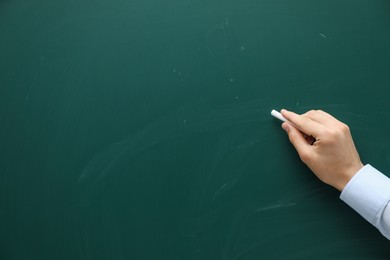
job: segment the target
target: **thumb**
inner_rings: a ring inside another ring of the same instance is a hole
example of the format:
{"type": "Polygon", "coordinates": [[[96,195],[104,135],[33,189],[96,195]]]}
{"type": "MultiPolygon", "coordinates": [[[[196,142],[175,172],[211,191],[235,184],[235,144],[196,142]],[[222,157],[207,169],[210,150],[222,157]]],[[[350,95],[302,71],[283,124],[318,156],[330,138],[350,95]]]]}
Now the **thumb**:
{"type": "Polygon", "coordinates": [[[282,128],[287,132],[290,142],[292,143],[294,147],[297,151],[302,161],[306,163],[307,160],[308,162],[308,158],[310,151],[311,145],[308,144],[303,135],[298,129],[290,124],[286,122],[282,124],[282,128]]]}

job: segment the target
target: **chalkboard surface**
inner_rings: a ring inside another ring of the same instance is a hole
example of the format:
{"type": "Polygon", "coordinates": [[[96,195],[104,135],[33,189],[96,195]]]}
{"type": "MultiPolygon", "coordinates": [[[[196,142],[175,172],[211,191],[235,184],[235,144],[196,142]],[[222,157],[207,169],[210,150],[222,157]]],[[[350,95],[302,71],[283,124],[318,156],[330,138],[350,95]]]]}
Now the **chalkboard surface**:
{"type": "Polygon", "coordinates": [[[386,0],[348,0],[340,1],[298,0],[121,0],[103,1],[1,0],[0,8],[0,259],[347,259],[390,259],[390,244],[377,231],[338,198],[339,192],[319,182],[300,161],[277,120],[270,117],[271,109],[286,108],[301,113],[311,109],[324,109],[349,124],[364,163],[370,163],[386,174],[390,175],[390,153],[388,135],[390,130],[390,3],[386,0]]]}

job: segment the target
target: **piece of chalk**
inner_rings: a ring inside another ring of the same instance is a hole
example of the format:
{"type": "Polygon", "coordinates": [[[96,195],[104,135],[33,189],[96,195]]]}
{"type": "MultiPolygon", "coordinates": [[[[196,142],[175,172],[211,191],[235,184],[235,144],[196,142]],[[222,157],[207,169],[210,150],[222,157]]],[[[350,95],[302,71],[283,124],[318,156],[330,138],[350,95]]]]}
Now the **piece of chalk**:
{"type": "Polygon", "coordinates": [[[275,110],[272,110],[271,113],[271,115],[280,120],[284,122],[288,121],[286,119],[286,118],[283,117],[281,113],[275,110]]]}

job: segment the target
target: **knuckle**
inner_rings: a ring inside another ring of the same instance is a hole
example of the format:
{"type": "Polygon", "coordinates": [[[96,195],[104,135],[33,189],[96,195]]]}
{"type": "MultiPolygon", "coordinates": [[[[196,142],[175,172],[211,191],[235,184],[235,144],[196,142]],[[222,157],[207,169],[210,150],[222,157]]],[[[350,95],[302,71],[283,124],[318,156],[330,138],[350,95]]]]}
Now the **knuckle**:
{"type": "Polygon", "coordinates": [[[332,144],[336,143],[345,136],[348,135],[349,135],[350,131],[349,127],[346,124],[342,123],[330,129],[325,130],[324,132],[324,136],[326,136],[326,139],[328,144],[332,144]]]}
{"type": "Polygon", "coordinates": [[[350,130],[349,126],[343,123],[341,123],[340,128],[341,132],[345,134],[345,133],[349,133],[350,131],[350,130]]]}
{"type": "Polygon", "coordinates": [[[296,137],[294,134],[290,133],[288,136],[291,143],[295,143],[296,137]]]}
{"type": "Polygon", "coordinates": [[[308,110],[310,111],[306,112],[306,115],[309,116],[313,116],[314,113],[315,115],[316,111],[317,110],[308,110]]]}
{"type": "Polygon", "coordinates": [[[324,131],[324,135],[326,142],[327,143],[331,145],[336,144],[338,142],[339,136],[339,132],[336,127],[335,129],[328,129],[324,131]]]}
{"type": "Polygon", "coordinates": [[[328,129],[323,132],[325,132],[324,134],[329,137],[332,138],[337,136],[338,134],[337,128],[331,128],[333,129],[328,129]]]}
{"type": "Polygon", "coordinates": [[[304,162],[307,163],[309,163],[311,161],[311,157],[309,152],[305,151],[301,151],[299,154],[300,159],[304,162]]]}

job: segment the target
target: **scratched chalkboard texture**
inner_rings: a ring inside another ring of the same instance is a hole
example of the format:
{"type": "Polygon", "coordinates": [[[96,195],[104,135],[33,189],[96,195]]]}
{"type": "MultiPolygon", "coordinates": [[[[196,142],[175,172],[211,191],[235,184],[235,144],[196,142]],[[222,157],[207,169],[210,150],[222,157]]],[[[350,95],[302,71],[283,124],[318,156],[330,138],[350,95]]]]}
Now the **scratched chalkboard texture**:
{"type": "Polygon", "coordinates": [[[390,174],[390,153],[388,135],[390,131],[390,4],[388,0],[130,0],[34,0],[0,0],[0,260],[92,259],[390,259],[390,243],[338,198],[339,192],[319,182],[300,161],[277,120],[268,115],[272,109],[287,108],[301,113],[311,109],[324,109],[349,124],[364,163],[371,163],[386,174],[390,174]]]}

